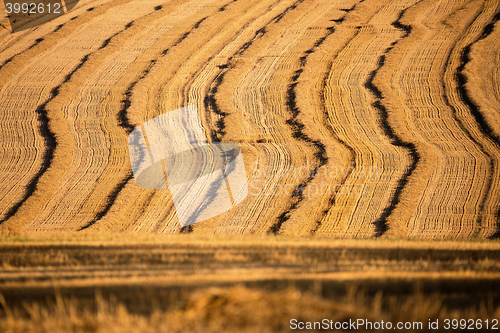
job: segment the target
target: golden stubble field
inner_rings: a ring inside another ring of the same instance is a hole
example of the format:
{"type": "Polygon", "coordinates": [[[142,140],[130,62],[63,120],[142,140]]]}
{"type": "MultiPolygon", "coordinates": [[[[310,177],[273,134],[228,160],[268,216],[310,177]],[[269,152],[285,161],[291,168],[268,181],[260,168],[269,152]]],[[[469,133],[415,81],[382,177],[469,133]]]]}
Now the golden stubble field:
{"type": "Polygon", "coordinates": [[[0,3],[0,242],[1,331],[144,331],[287,331],[290,318],[344,320],[364,317],[376,320],[426,320],[432,318],[499,318],[498,280],[500,219],[500,5],[497,0],[282,0],[81,0],[71,11],[48,22],[12,33],[4,1],[0,3]],[[194,103],[197,108],[207,142],[232,142],[241,146],[249,189],[248,197],[228,212],[187,227],[181,227],[170,190],[147,190],[136,185],[132,172],[127,141],[131,131],[157,116],[194,103]]]}

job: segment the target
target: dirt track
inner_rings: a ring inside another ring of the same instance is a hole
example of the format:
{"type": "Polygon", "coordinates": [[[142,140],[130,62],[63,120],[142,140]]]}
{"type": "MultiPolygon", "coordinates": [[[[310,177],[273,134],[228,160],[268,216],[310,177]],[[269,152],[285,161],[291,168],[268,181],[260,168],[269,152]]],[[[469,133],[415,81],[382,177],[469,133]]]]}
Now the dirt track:
{"type": "MultiPolygon", "coordinates": [[[[419,0],[398,1],[254,0],[209,0],[191,1],[120,0],[114,1],[82,1],[68,14],[35,28],[11,34],[7,28],[0,31],[0,227],[4,232],[63,231],[117,231],[210,234],[276,234],[358,238],[377,236],[427,238],[487,238],[499,234],[500,170],[499,65],[500,5],[494,0],[471,1],[419,0]],[[249,197],[230,211],[181,231],[169,191],[145,190],[135,185],[128,157],[127,136],[133,129],[153,117],[189,104],[197,104],[207,140],[238,143],[242,147],[249,184],[249,197]]],[[[0,22],[8,28],[6,16],[0,22]]]]}

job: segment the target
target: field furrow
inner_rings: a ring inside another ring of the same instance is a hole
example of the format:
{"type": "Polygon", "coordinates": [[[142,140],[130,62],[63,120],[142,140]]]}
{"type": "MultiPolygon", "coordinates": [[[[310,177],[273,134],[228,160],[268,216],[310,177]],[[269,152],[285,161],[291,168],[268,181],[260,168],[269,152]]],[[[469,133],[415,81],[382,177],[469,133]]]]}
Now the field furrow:
{"type": "Polygon", "coordinates": [[[379,76],[375,78],[375,84],[380,86],[385,97],[389,115],[389,123],[402,139],[413,144],[419,156],[418,163],[401,192],[399,199],[387,220],[389,227],[389,235],[424,237],[431,234],[438,238],[471,237],[477,230],[477,219],[481,209],[481,204],[488,181],[489,161],[482,148],[461,128],[441,82],[447,66],[446,61],[457,40],[468,26],[482,16],[482,2],[472,2],[434,3],[432,7],[423,2],[402,18],[402,23],[412,28],[409,38],[397,44],[387,57],[386,66],[382,67],[379,76]]]}
{"type": "Polygon", "coordinates": [[[365,13],[361,16],[366,21],[344,21],[347,26],[342,33],[348,42],[330,61],[328,77],[326,78],[325,105],[329,115],[328,120],[340,139],[354,150],[355,161],[342,171],[346,178],[342,186],[336,190],[333,204],[320,222],[316,234],[327,235],[345,235],[349,237],[368,237],[374,235],[377,231],[373,223],[383,212],[384,208],[390,203],[391,196],[409,161],[406,151],[401,147],[392,143],[393,138],[388,135],[381,122],[381,117],[375,103],[378,96],[371,91],[369,84],[372,73],[377,70],[380,59],[391,45],[405,34],[391,25],[402,11],[416,2],[410,1],[403,4],[377,5],[363,4],[365,13]]]}
{"type": "MultiPolygon", "coordinates": [[[[291,82],[288,86],[287,93],[287,107],[292,116],[286,121],[292,130],[292,136],[308,144],[312,149],[315,159],[314,164],[303,166],[299,169],[306,167],[306,173],[302,177],[292,196],[294,200],[289,209],[279,216],[278,220],[269,231],[275,234],[281,233],[293,235],[314,233],[319,219],[325,208],[325,198],[331,194],[331,188],[326,179],[331,178],[328,172],[328,167],[338,165],[339,161],[350,161],[338,157],[345,147],[332,131],[331,127],[324,124],[325,120],[324,115],[317,109],[318,105],[310,105],[307,101],[313,101],[317,95],[311,95],[317,82],[312,83],[308,82],[315,74],[308,69],[318,70],[322,67],[312,62],[309,56],[315,52],[333,33],[335,29],[331,22],[342,22],[350,11],[354,10],[358,4],[364,1],[360,1],[346,10],[346,8],[336,9],[333,16],[322,16],[322,22],[318,21],[312,29],[320,29],[324,30],[324,35],[317,39],[311,47],[305,51],[299,59],[301,65],[293,74],[291,82]],[[333,134],[333,138],[329,138],[329,134],[333,134]]],[[[351,4],[342,2],[343,7],[351,4]]],[[[335,181],[339,181],[339,177],[333,177],[335,181]]],[[[320,85],[321,89],[325,87],[320,85]]]]}
{"type": "Polygon", "coordinates": [[[338,35],[332,36],[338,30],[349,15],[356,15],[355,9],[365,0],[353,4],[343,3],[337,16],[325,18],[325,35],[316,41],[312,48],[305,51],[304,55],[300,58],[301,64],[300,74],[295,86],[297,100],[296,104],[301,113],[300,119],[303,129],[314,142],[321,142],[315,154],[320,161],[320,165],[313,169],[309,177],[312,178],[307,186],[301,185],[302,194],[307,199],[300,205],[296,205],[296,211],[285,226],[281,233],[291,235],[295,234],[306,235],[310,234],[314,235],[321,225],[321,221],[331,206],[335,205],[338,188],[343,188],[355,162],[355,150],[339,137],[335,128],[331,125],[325,103],[326,82],[332,65],[328,60],[333,54],[338,54],[341,45],[345,46],[346,41],[338,38],[338,35]]]}
{"type": "MultiPolygon", "coordinates": [[[[460,112],[461,119],[469,125],[465,127],[482,147],[490,162],[489,178],[483,201],[481,205],[482,212],[478,218],[478,230],[483,237],[499,236],[500,196],[500,122],[498,111],[500,104],[500,96],[498,88],[498,69],[493,65],[498,62],[498,51],[497,43],[492,40],[498,38],[499,30],[497,22],[500,18],[500,7],[494,2],[487,2],[484,12],[487,18],[495,13],[489,24],[485,26],[479,38],[468,44],[465,48],[460,49],[467,40],[464,38],[457,43],[457,49],[454,53],[453,65],[457,66],[460,60],[460,66],[451,68],[455,71],[455,81],[448,77],[449,87],[458,91],[460,100],[455,99],[458,103],[457,108],[460,112]],[[464,103],[471,114],[463,113],[464,105],[459,102],[464,103]],[[457,50],[462,50],[459,58],[457,50]],[[458,80],[458,87],[455,85],[458,80]]],[[[470,38],[477,35],[476,29],[471,29],[473,33],[466,36],[470,38]]],[[[480,24],[485,24],[481,19],[480,24]]]]}

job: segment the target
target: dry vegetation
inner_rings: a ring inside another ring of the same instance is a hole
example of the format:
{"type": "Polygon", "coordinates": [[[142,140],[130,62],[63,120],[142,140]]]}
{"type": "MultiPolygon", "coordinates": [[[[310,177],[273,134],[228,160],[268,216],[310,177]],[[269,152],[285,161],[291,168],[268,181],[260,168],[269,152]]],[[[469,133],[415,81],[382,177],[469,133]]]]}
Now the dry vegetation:
{"type": "Polygon", "coordinates": [[[290,331],[290,320],[319,321],[325,318],[335,321],[364,319],[372,321],[420,321],[469,318],[490,320],[500,316],[499,291],[500,263],[498,255],[499,245],[491,243],[352,241],[339,241],[304,239],[239,238],[235,239],[202,238],[194,235],[149,239],[140,242],[130,239],[92,239],[85,241],[31,241],[27,243],[3,242],[0,247],[2,269],[0,273],[0,329],[4,332],[271,332],[290,331]]]}
{"type": "MultiPolygon", "coordinates": [[[[119,303],[112,297],[106,301],[98,292],[96,298],[83,301],[77,301],[60,297],[53,301],[27,304],[0,320],[0,328],[4,332],[55,332],[210,332],[289,332],[291,317],[299,320],[320,322],[325,318],[340,322],[362,318],[373,322],[377,321],[406,322],[410,317],[412,321],[427,323],[428,319],[436,320],[470,318],[491,318],[500,316],[500,308],[493,310],[484,303],[480,309],[449,310],[442,306],[441,299],[438,295],[425,296],[417,292],[408,299],[403,301],[394,296],[388,306],[382,309],[380,294],[370,298],[355,288],[350,288],[348,295],[330,300],[320,297],[312,292],[289,287],[280,291],[267,291],[236,286],[228,288],[208,288],[197,291],[184,298],[176,298],[176,303],[168,310],[162,310],[153,305],[145,306],[141,311],[147,311],[148,315],[127,310],[123,303],[119,303]]],[[[422,330],[407,329],[408,332],[417,332],[422,330]]],[[[308,330],[312,332],[322,330],[308,330]]]]}

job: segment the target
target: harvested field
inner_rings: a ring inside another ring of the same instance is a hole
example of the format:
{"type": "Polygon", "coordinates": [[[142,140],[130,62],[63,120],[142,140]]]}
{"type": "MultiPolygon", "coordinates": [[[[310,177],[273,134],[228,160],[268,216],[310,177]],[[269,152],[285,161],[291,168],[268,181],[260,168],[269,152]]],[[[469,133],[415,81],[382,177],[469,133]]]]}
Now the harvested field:
{"type": "Polygon", "coordinates": [[[165,2],[123,0],[80,3],[70,12],[35,28],[10,33],[7,17],[3,18],[0,45],[1,168],[0,205],[1,228],[7,233],[47,231],[102,232],[130,231],[143,233],[250,234],[316,235],[330,237],[404,237],[428,239],[460,239],[497,237],[499,228],[499,150],[500,146],[498,72],[499,4],[495,1],[329,1],[307,0],[283,1],[198,1],[178,0],[165,2]],[[134,128],[159,115],[193,103],[198,109],[207,142],[234,142],[242,148],[249,184],[249,196],[240,204],[228,212],[187,228],[180,228],[169,190],[147,190],[135,185],[128,156],[127,136],[134,128]]]}
{"type": "Polygon", "coordinates": [[[290,317],[344,319],[365,317],[377,320],[418,320],[456,318],[499,319],[500,151],[500,2],[493,0],[84,0],[52,20],[11,28],[6,0],[0,2],[0,236],[0,331],[88,331],[92,332],[134,327],[139,331],[288,331],[290,317]],[[132,164],[140,165],[147,153],[158,177],[150,188],[141,187],[132,164]],[[239,198],[231,191],[228,150],[244,160],[238,180],[239,198]],[[201,182],[192,191],[199,196],[184,195],[184,182],[168,185],[179,170],[201,182]],[[158,129],[165,114],[189,106],[193,114],[177,116],[167,136],[158,129]],[[205,174],[221,172],[227,194],[225,206],[219,200],[219,187],[206,186],[205,174]],[[170,164],[153,156],[151,147],[181,154],[170,164]],[[135,132],[142,146],[132,153],[128,138],[135,132]],[[258,319],[236,315],[261,306],[268,311],[255,312],[258,319]],[[214,148],[221,150],[219,169],[215,170],[214,148]],[[300,314],[300,308],[317,310],[300,314]],[[281,310],[277,304],[291,304],[281,310]]]}

